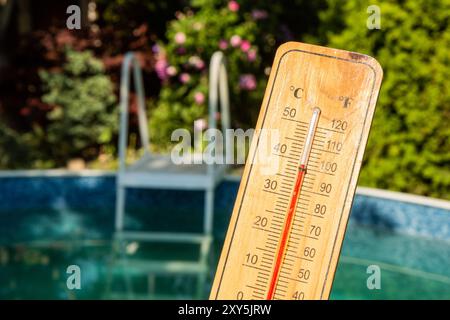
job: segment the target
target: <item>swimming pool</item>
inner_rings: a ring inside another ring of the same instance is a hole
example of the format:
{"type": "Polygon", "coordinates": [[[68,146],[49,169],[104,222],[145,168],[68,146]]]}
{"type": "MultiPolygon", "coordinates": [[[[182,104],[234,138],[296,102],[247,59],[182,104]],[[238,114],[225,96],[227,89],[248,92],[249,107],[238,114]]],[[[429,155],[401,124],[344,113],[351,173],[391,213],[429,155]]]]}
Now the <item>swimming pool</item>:
{"type": "MultiPolygon", "coordinates": [[[[123,271],[111,271],[110,265],[114,255],[112,238],[114,217],[115,179],[112,174],[90,172],[79,174],[53,172],[41,173],[28,172],[19,174],[3,174],[0,179],[0,299],[95,299],[110,298],[111,279],[124,277],[123,271]],[[66,268],[70,265],[79,265],[82,273],[80,290],[68,290],[66,283],[67,277],[66,268]]],[[[355,200],[331,295],[331,299],[450,299],[450,212],[446,202],[417,204],[406,198],[374,193],[363,188],[355,200]],[[377,266],[381,271],[380,289],[367,289],[368,266],[377,266]]],[[[137,230],[151,229],[190,232],[198,231],[195,226],[200,226],[203,201],[203,193],[159,190],[130,190],[128,196],[128,210],[133,217],[126,222],[137,230]]],[[[146,294],[149,286],[153,288],[152,293],[160,293],[173,298],[196,298],[192,289],[194,279],[188,276],[170,275],[156,279],[146,274],[133,273],[131,277],[136,295],[127,293],[123,298],[153,298],[146,294]]],[[[238,181],[234,179],[223,182],[218,188],[215,205],[214,244],[211,273],[214,271],[238,187],[238,181]]],[[[182,257],[188,259],[195,255],[195,250],[188,245],[150,244],[133,241],[127,245],[127,254],[144,259],[170,259],[182,257]]],[[[201,297],[207,298],[209,284],[206,284],[201,297]]]]}

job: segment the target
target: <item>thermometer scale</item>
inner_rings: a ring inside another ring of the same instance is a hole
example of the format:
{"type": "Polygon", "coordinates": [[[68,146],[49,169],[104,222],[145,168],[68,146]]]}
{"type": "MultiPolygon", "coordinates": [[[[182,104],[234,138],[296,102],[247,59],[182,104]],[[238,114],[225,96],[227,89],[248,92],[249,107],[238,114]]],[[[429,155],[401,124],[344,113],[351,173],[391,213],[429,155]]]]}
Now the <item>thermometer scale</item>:
{"type": "Polygon", "coordinates": [[[382,70],[376,60],[368,56],[352,52],[298,43],[290,42],[283,45],[277,50],[245,168],[211,292],[210,299],[286,299],[291,300],[328,299],[356,187],[357,180],[382,78],[382,70]]]}

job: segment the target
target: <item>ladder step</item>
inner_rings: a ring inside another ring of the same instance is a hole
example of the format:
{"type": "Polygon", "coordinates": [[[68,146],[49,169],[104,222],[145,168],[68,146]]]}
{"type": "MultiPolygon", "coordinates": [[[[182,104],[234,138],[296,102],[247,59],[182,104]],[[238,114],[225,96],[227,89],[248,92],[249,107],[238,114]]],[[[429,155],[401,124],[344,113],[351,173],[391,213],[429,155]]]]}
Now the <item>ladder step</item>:
{"type": "Polygon", "coordinates": [[[110,300],[127,300],[125,299],[141,300],[191,300],[195,298],[194,295],[190,296],[191,295],[179,295],[173,294],[175,295],[165,294],[140,294],[142,293],[136,294],[137,293],[130,294],[118,292],[112,292],[107,294],[102,298],[110,300]]]}
{"type": "Polygon", "coordinates": [[[211,242],[212,238],[211,236],[202,234],[186,233],[159,232],[150,232],[128,231],[121,231],[114,234],[114,238],[118,240],[134,240],[149,241],[172,242],[179,242],[196,243],[201,244],[206,242],[209,243],[211,242]]]}
{"type": "Polygon", "coordinates": [[[199,274],[208,272],[208,268],[206,264],[197,262],[179,261],[153,261],[143,260],[131,259],[125,261],[121,260],[116,261],[113,265],[113,271],[119,272],[123,272],[123,269],[126,269],[126,272],[143,272],[159,274],[199,274]]]}

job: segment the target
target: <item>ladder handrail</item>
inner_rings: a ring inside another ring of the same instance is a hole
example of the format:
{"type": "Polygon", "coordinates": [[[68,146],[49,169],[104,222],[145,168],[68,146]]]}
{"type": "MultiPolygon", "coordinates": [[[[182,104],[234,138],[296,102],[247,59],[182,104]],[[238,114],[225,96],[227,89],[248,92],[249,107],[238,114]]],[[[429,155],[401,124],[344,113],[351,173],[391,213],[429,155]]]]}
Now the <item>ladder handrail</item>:
{"type": "MultiPolygon", "coordinates": [[[[118,150],[119,152],[119,171],[124,171],[126,166],[126,155],[128,135],[128,122],[129,102],[130,80],[130,67],[133,66],[133,75],[137,96],[139,130],[142,145],[146,156],[150,154],[149,143],[150,143],[147,123],[148,119],[145,110],[145,94],[143,84],[141,68],[135,54],[131,52],[126,53],[122,64],[120,88],[120,122],[118,150]]],[[[230,129],[230,113],[228,81],[225,56],[221,51],[217,51],[211,56],[209,75],[209,86],[208,109],[209,114],[208,125],[209,129],[216,129],[217,126],[216,117],[220,100],[221,122],[222,132],[225,139],[225,152],[232,152],[230,145],[231,141],[226,136],[226,129],[230,129]]],[[[208,166],[208,175],[214,176],[214,166],[208,166]]]]}
{"type": "MultiPolygon", "coordinates": [[[[225,139],[225,152],[232,152],[229,139],[227,139],[226,130],[230,128],[230,109],[229,100],[228,79],[226,65],[226,59],[222,51],[216,51],[212,56],[210,61],[208,103],[209,113],[208,124],[208,128],[212,129],[216,129],[217,125],[216,120],[216,116],[218,109],[219,100],[220,100],[221,120],[222,134],[225,139]]],[[[214,166],[208,166],[208,174],[213,174],[214,170],[214,166]]],[[[224,155],[226,159],[226,153],[224,155]]]]}
{"type": "Polygon", "coordinates": [[[148,121],[145,110],[145,95],[141,68],[135,54],[132,51],[125,54],[121,70],[120,95],[120,122],[118,152],[119,150],[119,171],[124,171],[126,164],[126,156],[128,133],[129,92],[130,90],[130,67],[133,66],[133,76],[137,98],[139,131],[142,145],[144,149],[145,155],[150,154],[149,143],[149,138],[147,122],[148,121]]]}

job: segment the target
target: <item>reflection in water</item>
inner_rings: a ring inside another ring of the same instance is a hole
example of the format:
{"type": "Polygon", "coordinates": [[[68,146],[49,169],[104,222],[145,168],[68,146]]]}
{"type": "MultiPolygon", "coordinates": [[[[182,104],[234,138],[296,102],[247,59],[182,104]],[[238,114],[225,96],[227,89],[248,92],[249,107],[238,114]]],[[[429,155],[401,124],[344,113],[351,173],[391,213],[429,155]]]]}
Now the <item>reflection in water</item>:
{"type": "MultiPolygon", "coordinates": [[[[137,299],[152,299],[159,298],[186,299],[203,298],[207,297],[208,286],[203,285],[201,296],[196,289],[198,283],[196,277],[191,274],[174,273],[170,266],[174,267],[173,257],[188,262],[198,258],[197,250],[191,246],[177,244],[168,245],[140,243],[135,241],[125,244],[123,254],[118,250],[116,242],[93,240],[95,241],[79,241],[33,242],[26,245],[0,246],[0,299],[100,299],[104,298],[137,299]],[[68,290],[66,284],[67,277],[66,268],[74,264],[81,268],[81,290],[68,290]],[[156,270],[161,264],[167,269],[156,270]]],[[[183,263],[175,269],[183,269],[183,263]]]]}
{"type": "Polygon", "coordinates": [[[206,299],[208,289],[206,285],[207,278],[210,272],[204,256],[201,252],[199,244],[172,243],[158,244],[145,242],[129,241],[115,239],[113,247],[113,253],[108,265],[106,293],[105,298],[118,299],[206,299]]]}

